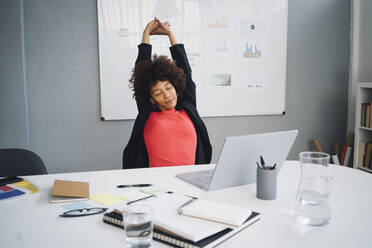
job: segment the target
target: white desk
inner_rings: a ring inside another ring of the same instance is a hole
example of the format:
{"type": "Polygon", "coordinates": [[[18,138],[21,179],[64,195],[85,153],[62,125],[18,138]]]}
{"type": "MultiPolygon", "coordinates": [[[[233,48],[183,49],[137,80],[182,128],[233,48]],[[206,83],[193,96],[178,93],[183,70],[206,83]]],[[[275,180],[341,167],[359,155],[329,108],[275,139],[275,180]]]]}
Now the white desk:
{"type": "MultiPolygon", "coordinates": [[[[80,247],[124,247],[124,232],[120,229],[102,222],[103,214],[77,218],[62,218],[57,215],[65,211],[61,206],[66,203],[54,204],[48,203],[48,196],[54,179],[89,181],[91,194],[106,193],[120,195],[123,189],[117,189],[116,185],[120,184],[141,183],[151,183],[172,191],[203,197],[242,206],[247,206],[254,210],[262,213],[261,220],[220,245],[219,247],[335,247],[372,247],[372,240],[370,236],[372,229],[372,175],[358,170],[335,166],[330,166],[330,175],[334,177],[331,196],[332,218],[331,223],[323,227],[315,227],[303,226],[295,222],[292,213],[295,196],[300,176],[300,166],[298,161],[287,161],[278,178],[278,190],[277,199],[272,201],[259,200],[255,196],[256,189],[254,184],[216,191],[207,193],[174,177],[174,174],[194,170],[212,168],[213,165],[193,166],[130,170],[121,170],[43,175],[26,177],[40,187],[40,192],[35,195],[28,195],[24,197],[0,202],[0,241],[1,247],[14,247],[18,248],[35,247],[80,247]]],[[[154,242],[152,247],[167,247],[160,243],[154,242]]],[[[111,208],[120,207],[114,204],[111,208]]]]}

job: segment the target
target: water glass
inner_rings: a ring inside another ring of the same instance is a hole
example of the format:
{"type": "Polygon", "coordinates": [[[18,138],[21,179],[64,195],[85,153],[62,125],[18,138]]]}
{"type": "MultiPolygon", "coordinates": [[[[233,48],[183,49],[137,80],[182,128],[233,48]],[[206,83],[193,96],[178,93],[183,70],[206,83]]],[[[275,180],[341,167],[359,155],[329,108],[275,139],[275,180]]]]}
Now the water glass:
{"type": "Polygon", "coordinates": [[[125,205],[123,208],[123,218],[125,234],[125,238],[127,243],[127,247],[136,248],[141,248],[150,247],[152,239],[153,233],[153,223],[152,225],[153,210],[150,206],[144,205],[137,205],[125,205]]]}
{"type": "Polygon", "coordinates": [[[296,200],[295,213],[297,220],[305,225],[320,226],[328,224],[331,218],[331,210],[329,198],[330,198],[330,178],[328,175],[328,167],[330,158],[329,154],[317,152],[301,152],[299,156],[302,174],[298,188],[296,200]]]}

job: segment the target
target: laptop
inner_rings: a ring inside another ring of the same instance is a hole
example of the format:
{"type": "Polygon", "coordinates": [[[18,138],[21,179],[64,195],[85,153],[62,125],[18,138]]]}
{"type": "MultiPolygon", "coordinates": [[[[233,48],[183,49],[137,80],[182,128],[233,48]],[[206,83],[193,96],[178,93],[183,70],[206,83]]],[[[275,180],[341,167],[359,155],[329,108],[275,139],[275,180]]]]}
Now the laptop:
{"type": "Polygon", "coordinates": [[[257,166],[256,162],[260,162],[260,155],[262,156],[266,165],[272,166],[276,163],[279,172],[288,155],[298,133],[298,130],[285,131],[264,133],[240,136],[226,137],[224,142],[223,147],[216,165],[214,169],[210,170],[206,170],[177,174],[176,177],[200,188],[207,191],[211,191],[231,187],[252,183],[256,183],[256,170],[257,166]]]}

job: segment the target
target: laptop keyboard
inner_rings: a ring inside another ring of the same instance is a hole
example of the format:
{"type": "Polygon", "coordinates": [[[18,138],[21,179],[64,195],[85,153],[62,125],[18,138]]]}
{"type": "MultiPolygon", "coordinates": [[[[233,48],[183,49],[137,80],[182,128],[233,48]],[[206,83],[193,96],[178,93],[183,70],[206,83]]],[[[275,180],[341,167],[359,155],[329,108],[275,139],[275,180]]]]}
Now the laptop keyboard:
{"type": "Polygon", "coordinates": [[[205,190],[207,190],[212,179],[213,175],[213,170],[206,170],[202,171],[190,172],[186,173],[178,174],[175,176],[196,186],[205,190]]]}
{"type": "Polygon", "coordinates": [[[208,185],[211,180],[212,176],[211,174],[207,175],[197,175],[199,176],[195,177],[195,180],[201,183],[206,184],[208,185]]]}

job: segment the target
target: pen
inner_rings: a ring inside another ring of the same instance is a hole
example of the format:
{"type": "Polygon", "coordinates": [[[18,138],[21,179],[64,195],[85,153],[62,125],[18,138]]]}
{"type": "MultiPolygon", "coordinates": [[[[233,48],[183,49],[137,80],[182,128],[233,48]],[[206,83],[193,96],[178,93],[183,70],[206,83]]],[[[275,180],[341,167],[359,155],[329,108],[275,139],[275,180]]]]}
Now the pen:
{"type": "Polygon", "coordinates": [[[262,168],[266,170],[267,169],[265,165],[264,159],[263,158],[261,154],[260,157],[260,161],[262,168]]]}
{"type": "Polygon", "coordinates": [[[177,210],[177,212],[179,215],[182,214],[182,208],[189,204],[197,199],[198,198],[193,198],[191,199],[185,203],[180,206],[177,210]]]}
{"type": "Polygon", "coordinates": [[[151,184],[132,184],[130,185],[120,185],[116,186],[119,188],[123,188],[138,187],[148,187],[153,185],[151,184]]]}
{"type": "Polygon", "coordinates": [[[271,169],[272,169],[272,170],[276,168],[276,162],[271,169]]]}
{"type": "Polygon", "coordinates": [[[257,161],[256,162],[256,163],[258,167],[258,168],[263,169],[257,161]]]}
{"type": "Polygon", "coordinates": [[[136,202],[144,200],[149,198],[156,197],[156,195],[152,195],[145,197],[135,200],[128,202],[127,201],[127,205],[129,205],[136,202]]]}

